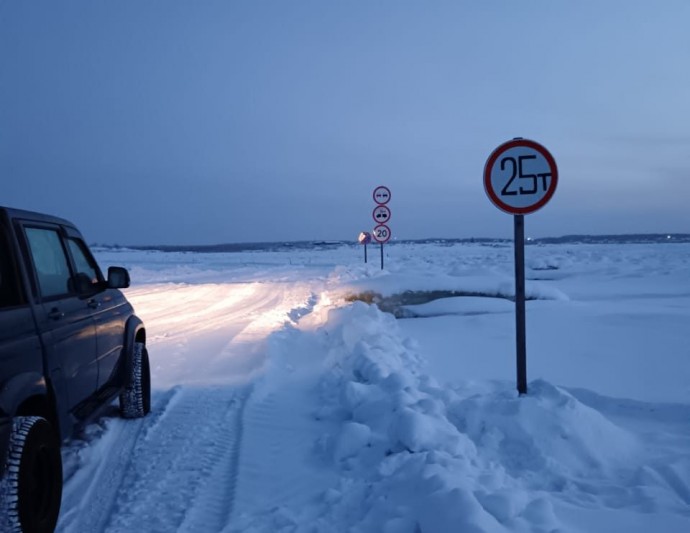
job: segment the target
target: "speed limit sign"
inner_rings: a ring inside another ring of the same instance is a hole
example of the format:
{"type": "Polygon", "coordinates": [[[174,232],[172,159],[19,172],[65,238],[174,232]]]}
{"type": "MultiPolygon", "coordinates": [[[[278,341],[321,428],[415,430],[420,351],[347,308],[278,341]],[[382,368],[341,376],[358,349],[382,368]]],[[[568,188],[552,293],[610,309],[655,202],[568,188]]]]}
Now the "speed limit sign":
{"type": "Polygon", "coordinates": [[[388,226],[382,224],[375,227],[373,231],[373,239],[377,242],[383,244],[389,241],[391,237],[391,232],[388,226]]]}
{"type": "Polygon", "coordinates": [[[552,197],[556,189],[558,181],[558,171],[554,158],[545,147],[533,141],[525,139],[514,139],[501,145],[492,152],[486,163],[484,171],[484,185],[486,193],[495,206],[508,214],[522,215],[534,212],[544,206],[552,197]]]}

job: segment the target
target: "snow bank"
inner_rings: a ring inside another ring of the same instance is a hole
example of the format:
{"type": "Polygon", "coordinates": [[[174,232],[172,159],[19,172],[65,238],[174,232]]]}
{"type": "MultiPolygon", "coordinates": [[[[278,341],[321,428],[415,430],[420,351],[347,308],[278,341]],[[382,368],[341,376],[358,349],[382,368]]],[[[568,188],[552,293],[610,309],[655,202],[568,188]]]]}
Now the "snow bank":
{"type": "Polygon", "coordinates": [[[313,400],[302,405],[319,405],[311,414],[318,428],[309,460],[319,470],[332,471],[331,483],[322,486],[308,504],[276,506],[235,525],[245,531],[292,531],[308,522],[315,531],[329,531],[332,524],[348,524],[343,531],[404,533],[465,531],[490,532],[550,530],[559,526],[553,506],[540,492],[540,481],[549,484],[610,464],[612,458],[595,450],[595,439],[607,439],[633,449],[630,437],[564,391],[543,382],[535,382],[532,395],[520,399],[504,385],[498,392],[467,398],[440,386],[423,372],[423,363],[412,342],[403,338],[393,317],[369,305],[357,301],[351,305],[330,310],[324,323],[318,330],[291,328],[273,336],[269,358],[273,363],[256,387],[256,402],[296,385],[313,400]],[[301,360],[321,361],[309,379],[285,356],[298,353],[301,360]],[[558,445],[567,435],[567,447],[558,445]]]}
{"type": "Polygon", "coordinates": [[[372,306],[356,303],[351,306],[332,311],[322,333],[329,339],[324,374],[318,388],[321,406],[316,413],[318,419],[337,422],[335,431],[323,435],[317,447],[322,459],[341,472],[340,485],[329,490],[321,522],[325,524],[334,521],[342,522],[353,508],[366,510],[352,526],[353,531],[415,532],[420,528],[424,531],[485,531],[501,527],[493,516],[485,510],[473,493],[470,479],[475,477],[477,451],[472,441],[448,420],[446,406],[450,398],[428,377],[421,373],[421,362],[410,343],[401,339],[395,319],[372,306]]]}
{"type": "MultiPolygon", "coordinates": [[[[674,474],[660,475],[657,467],[646,467],[642,442],[594,408],[583,403],[567,391],[540,379],[530,383],[528,395],[519,398],[511,382],[481,382],[454,389],[442,388],[424,372],[424,360],[417,354],[414,341],[404,338],[394,317],[370,305],[357,302],[346,306],[322,311],[319,328],[314,329],[314,316],[308,327],[292,328],[275,336],[270,357],[274,364],[256,390],[264,398],[267,386],[273,391],[298,385],[305,395],[304,408],[310,408],[315,427],[313,447],[305,452],[313,469],[332,473],[306,503],[278,505],[239,524],[244,532],[294,531],[308,523],[313,531],[331,531],[334,523],[344,532],[529,532],[573,529],[572,506],[589,506],[600,511],[620,507],[634,509],[678,505],[678,498],[669,495],[667,481],[674,474]],[[297,370],[311,360],[310,380],[297,370]],[[302,364],[290,365],[290,354],[298,353],[302,364]]],[[[618,522],[601,519],[602,530],[618,522]]],[[[680,462],[673,467],[682,473],[685,467],[680,462]]]]}
{"type": "Polygon", "coordinates": [[[469,435],[489,460],[500,461],[512,476],[533,479],[535,486],[566,485],[570,480],[588,476],[601,476],[613,474],[639,454],[639,445],[631,435],[607,419],[599,412],[579,402],[569,393],[542,380],[530,382],[527,395],[518,398],[512,390],[474,396],[459,402],[452,407],[452,418],[458,426],[469,435]]]}

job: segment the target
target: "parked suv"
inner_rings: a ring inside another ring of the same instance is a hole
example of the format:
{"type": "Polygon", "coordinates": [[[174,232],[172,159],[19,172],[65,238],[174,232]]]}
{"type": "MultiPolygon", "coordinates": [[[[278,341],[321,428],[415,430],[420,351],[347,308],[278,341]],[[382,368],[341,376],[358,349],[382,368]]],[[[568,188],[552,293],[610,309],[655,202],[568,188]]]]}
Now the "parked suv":
{"type": "Polygon", "coordinates": [[[118,396],[121,415],[127,418],[143,417],[150,411],[150,377],[144,325],[119,289],[129,287],[129,273],[122,267],[110,267],[105,279],[78,230],[70,222],[52,216],[0,207],[0,460],[4,466],[0,473],[0,532],[49,532],[54,530],[58,517],[62,492],[62,471],[60,445],[78,429],[92,420],[118,396]]]}

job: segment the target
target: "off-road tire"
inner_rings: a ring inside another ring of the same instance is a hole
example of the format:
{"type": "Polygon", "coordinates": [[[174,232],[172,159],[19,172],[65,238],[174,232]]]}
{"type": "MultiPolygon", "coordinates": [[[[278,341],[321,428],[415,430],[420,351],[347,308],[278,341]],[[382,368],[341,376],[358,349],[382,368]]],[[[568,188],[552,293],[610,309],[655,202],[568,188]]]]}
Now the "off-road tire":
{"type": "Polygon", "coordinates": [[[150,371],[148,353],[144,343],[137,342],[134,346],[132,357],[130,386],[123,391],[120,395],[120,409],[122,417],[127,418],[138,418],[143,417],[150,412],[150,398],[151,394],[150,379],[150,371]]]}
{"type": "Polygon", "coordinates": [[[44,418],[35,416],[23,417],[13,417],[7,457],[5,463],[4,477],[0,483],[0,531],[10,533],[53,533],[59,515],[62,493],[62,466],[59,439],[51,424],[44,418]]]}

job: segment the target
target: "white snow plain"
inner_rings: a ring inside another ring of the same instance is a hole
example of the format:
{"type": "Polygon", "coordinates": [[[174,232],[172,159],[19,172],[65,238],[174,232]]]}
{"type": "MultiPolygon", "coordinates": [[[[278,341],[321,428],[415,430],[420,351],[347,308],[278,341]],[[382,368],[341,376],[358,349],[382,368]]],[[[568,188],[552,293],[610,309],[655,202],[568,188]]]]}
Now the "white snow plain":
{"type": "Polygon", "coordinates": [[[124,291],[147,326],[154,392],[152,414],[141,420],[121,420],[114,410],[64,448],[65,486],[58,531],[66,533],[129,532],[304,532],[403,533],[490,532],[689,532],[690,520],[690,244],[624,245],[552,245],[527,247],[527,302],[528,394],[519,398],[515,385],[514,311],[512,245],[440,244],[386,246],[386,269],[379,270],[377,247],[365,266],[361,247],[343,246],[328,249],[205,254],[98,250],[100,266],[121,265],[130,269],[134,286],[124,291]],[[386,312],[373,305],[351,299],[355,293],[377,301],[386,312]]]}

